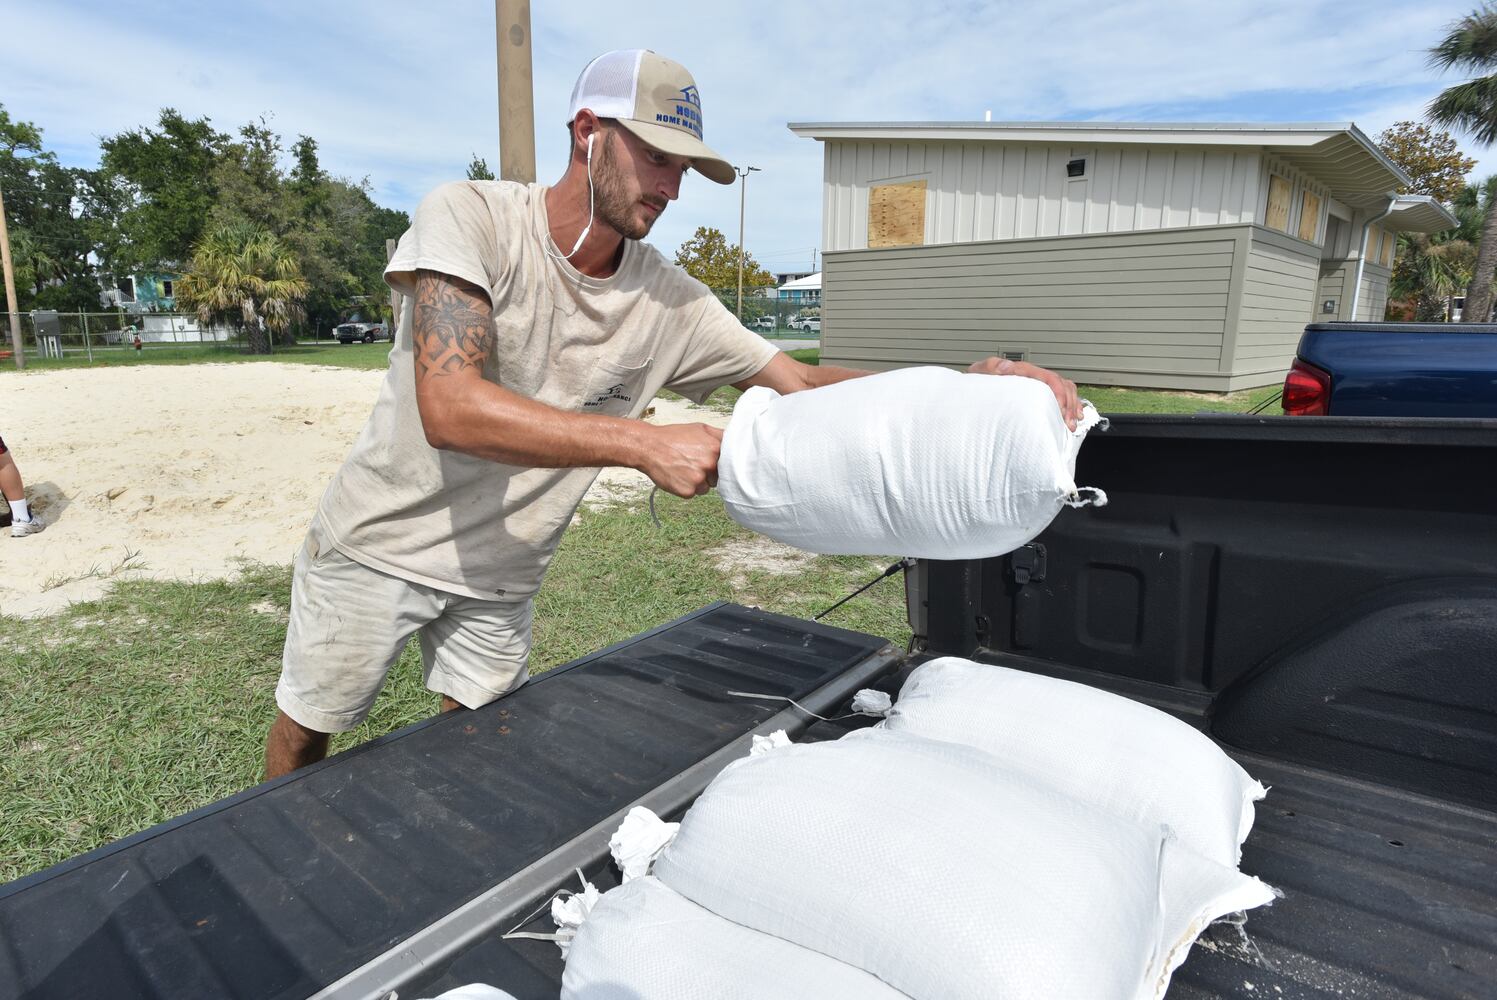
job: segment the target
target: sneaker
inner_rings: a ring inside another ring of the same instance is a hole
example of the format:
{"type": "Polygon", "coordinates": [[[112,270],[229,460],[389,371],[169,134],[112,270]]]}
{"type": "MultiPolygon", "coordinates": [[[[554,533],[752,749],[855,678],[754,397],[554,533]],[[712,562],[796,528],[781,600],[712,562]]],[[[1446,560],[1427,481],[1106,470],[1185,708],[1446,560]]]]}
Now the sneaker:
{"type": "Polygon", "coordinates": [[[28,521],[13,521],[11,525],[11,537],[21,537],[42,532],[45,528],[44,523],[33,514],[32,518],[28,521]]]}

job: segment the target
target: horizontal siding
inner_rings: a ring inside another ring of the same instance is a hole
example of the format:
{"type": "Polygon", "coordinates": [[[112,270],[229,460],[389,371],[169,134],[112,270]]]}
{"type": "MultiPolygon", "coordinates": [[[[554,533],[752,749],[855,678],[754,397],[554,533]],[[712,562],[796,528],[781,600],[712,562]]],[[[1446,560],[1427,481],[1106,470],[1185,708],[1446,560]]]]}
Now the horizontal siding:
{"type": "Polygon", "coordinates": [[[1318,250],[1312,244],[1260,227],[1254,227],[1242,286],[1243,292],[1237,319],[1235,346],[1230,367],[1234,373],[1280,365],[1287,369],[1306,325],[1313,317],[1321,280],[1318,250]]]}
{"type": "MultiPolygon", "coordinates": [[[[1233,373],[1208,374],[1197,372],[1182,373],[1158,371],[1148,371],[1092,366],[1070,368],[1067,373],[1070,378],[1083,384],[1220,392],[1232,392],[1283,382],[1283,368],[1275,366],[1233,373]]],[[[907,366],[902,362],[877,362],[830,355],[823,352],[822,359],[824,364],[859,367],[880,371],[907,366]]]]}
{"type": "Polygon", "coordinates": [[[1227,327],[1234,255],[1246,229],[1232,226],[1149,233],[1083,235],[1048,239],[990,241],[958,245],[849,251],[828,254],[824,261],[822,353],[827,362],[878,369],[923,364],[963,367],[984,356],[1020,351],[1032,362],[1083,379],[1130,385],[1224,388],[1231,374],[1221,371],[1222,341],[1227,327]]]}
{"type": "Polygon", "coordinates": [[[1348,270],[1354,270],[1355,264],[1342,260],[1336,261],[1323,261],[1314,308],[1314,317],[1318,320],[1336,320],[1348,318],[1347,311],[1351,306],[1345,295],[1348,285],[1348,270]],[[1320,305],[1328,299],[1336,301],[1335,312],[1328,314],[1321,312],[1320,305]]]}
{"type": "Polygon", "coordinates": [[[868,188],[877,183],[926,180],[925,244],[929,245],[1143,231],[1200,226],[1235,225],[1260,220],[1265,197],[1263,157],[1256,151],[1227,148],[1117,145],[1074,145],[983,141],[951,142],[886,142],[833,140],[824,142],[823,247],[829,251],[867,248],[868,188]],[[1073,159],[1087,160],[1085,177],[1068,178],[1065,166],[1073,159]]]}
{"type": "Polygon", "coordinates": [[[1366,321],[1383,321],[1386,310],[1391,273],[1389,269],[1374,264],[1368,261],[1364,267],[1357,307],[1357,320],[1366,321]]]}

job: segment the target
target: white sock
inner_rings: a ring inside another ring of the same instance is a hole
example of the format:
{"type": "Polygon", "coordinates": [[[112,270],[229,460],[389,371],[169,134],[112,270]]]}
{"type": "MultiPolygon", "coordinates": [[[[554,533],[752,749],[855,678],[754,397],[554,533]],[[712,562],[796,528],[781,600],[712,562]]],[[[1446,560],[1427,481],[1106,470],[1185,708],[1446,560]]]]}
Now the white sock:
{"type": "Polygon", "coordinates": [[[26,522],[31,520],[31,516],[28,503],[25,499],[8,501],[12,516],[14,522],[26,522]]]}

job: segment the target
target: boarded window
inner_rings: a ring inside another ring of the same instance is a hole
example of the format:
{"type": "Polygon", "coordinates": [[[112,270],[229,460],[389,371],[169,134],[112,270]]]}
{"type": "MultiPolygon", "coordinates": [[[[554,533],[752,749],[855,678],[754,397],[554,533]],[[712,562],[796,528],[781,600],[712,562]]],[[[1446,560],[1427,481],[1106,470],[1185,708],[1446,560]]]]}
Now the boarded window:
{"type": "Polygon", "coordinates": [[[1392,268],[1396,251],[1396,233],[1389,231],[1385,231],[1385,241],[1381,257],[1382,266],[1392,268]]]}
{"type": "Polygon", "coordinates": [[[1319,222],[1321,201],[1319,196],[1307,190],[1303,193],[1298,233],[1300,239],[1309,242],[1315,242],[1319,222]]]}
{"type": "Polygon", "coordinates": [[[1265,225],[1269,228],[1287,233],[1289,229],[1289,219],[1292,184],[1285,178],[1271,173],[1269,181],[1269,187],[1265,220],[1265,225]]]}
{"type": "Polygon", "coordinates": [[[868,244],[869,248],[924,245],[926,191],[927,181],[918,181],[877,185],[869,189],[868,244]]]}

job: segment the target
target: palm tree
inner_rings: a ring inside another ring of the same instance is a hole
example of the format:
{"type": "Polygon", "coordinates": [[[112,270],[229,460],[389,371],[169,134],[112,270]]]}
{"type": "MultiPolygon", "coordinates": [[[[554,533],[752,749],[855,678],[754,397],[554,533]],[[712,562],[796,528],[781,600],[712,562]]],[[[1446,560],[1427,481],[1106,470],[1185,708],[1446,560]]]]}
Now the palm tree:
{"type": "MultiPolygon", "coordinates": [[[[1488,3],[1450,26],[1446,38],[1431,50],[1431,64],[1445,70],[1460,68],[1478,74],[1488,74],[1444,90],[1428,107],[1427,116],[1432,123],[1466,132],[1485,147],[1497,142],[1497,6],[1488,3]]],[[[1489,204],[1482,228],[1476,261],[1466,299],[1464,316],[1483,322],[1491,315],[1493,277],[1497,267],[1497,199],[1489,204]]]]}
{"type": "Polygon", "coordinates": [[[1460,239],[1439,240],[1426,234],[1405,233],[1398,236],[1399,248],[1390,285],[1390,298],[1412,302],[1415,310],[1414,321],[1419,322],[1442,322],[1446,320],[1451,299],[1469,282],[1474,255],[1470,243],[1460,239]]]}
{"type": "Polygon", "coordinates": [[[270,353],[269,332],[283,331],[300,315],[300,303],[309,292],[309,284],[302,276],[297,258],[279,238],[262,227],[244,221],[215,225],[195,245],[188,272],[176,285],[176,297],[185,307],[194,310],[204,325],[227,321],[246,335],[251,354],[270,353]]]}

